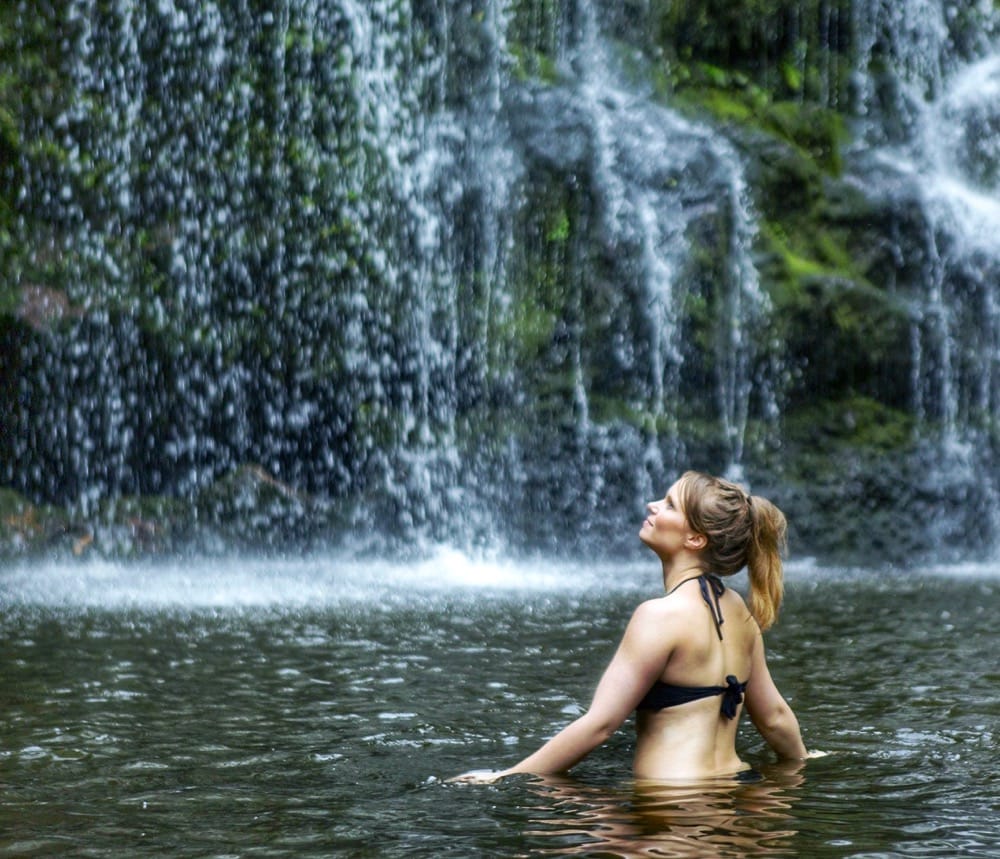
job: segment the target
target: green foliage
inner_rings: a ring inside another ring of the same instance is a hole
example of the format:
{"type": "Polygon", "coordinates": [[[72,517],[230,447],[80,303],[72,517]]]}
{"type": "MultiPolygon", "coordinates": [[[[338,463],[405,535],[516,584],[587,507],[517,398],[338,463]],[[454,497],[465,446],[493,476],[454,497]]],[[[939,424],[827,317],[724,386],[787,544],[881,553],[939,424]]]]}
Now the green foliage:
{"type": "MultiPolygon", "coordinates": [[[[687,3],[676,0],[654,0],[649,11],[654,43],[663,50],[668,63],[687,67],[701,62],[709,68],[741,73],[771,93],[774,99],[827,97],[833,104],[839,103],[847,86],[850,52],[851,3],[846,0],[746,0],[687,3]]],[[[722,85],[716,75],[714,86],[722,85]]]]}

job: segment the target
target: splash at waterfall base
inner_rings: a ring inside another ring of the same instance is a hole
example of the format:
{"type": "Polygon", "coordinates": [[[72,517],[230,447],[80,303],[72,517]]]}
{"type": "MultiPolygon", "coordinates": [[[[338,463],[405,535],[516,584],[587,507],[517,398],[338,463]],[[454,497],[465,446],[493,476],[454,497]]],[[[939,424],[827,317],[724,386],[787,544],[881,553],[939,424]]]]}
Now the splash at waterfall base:
{"type": "Polygon", "coordinates": [[[996,359],[1000,326],[996,127],[997,9],[987,4],[844,2],[646,3],[288,3],[258,16],[249,4],[174,2],[147,9],[64,0],[30,16],[19,3],[0,11],[0,244],[0,505],[0,543],[8,556],[65,552],[87,556],[343,549],[416,553],[443,543],[467,549],[614,556],[636,551],[633,530],[643,505],[688,466],[738,476],[789,514],[793,553],[856,564],[990,556],[1000,534],[996,359]],[[568,540],[566,518],[584,525],[568,540]]]}
{"type": "MultiPolygon", "coordinates": [[[[592,527],[561,541],[551,534],[540,542],[517,542],[517,535],[470,540],[466,533],[428,538],[429,528],[388,531],[375,523],[393,520],[387,506],[364,517],[323,499],[311,498],[275,480],[258,466],[247,466],[221,478],[192,500],[157,497],[118,498],[89,518],[58,507],[35,505],[8,489],[0,490],[0,555],[9,558],[78,557],[135,558],[190,554],[206,556],[337,551],[352,554],[423,558],[444,543],[477,553],[529,556],[542,551],[568,558],[634,558],[642,549],[629,542],[631,521],[609,524],[607,534],[592,527]]],[[[922,562],[983,557],[992,550],[992,498],[969,477],[968,453],[956,458],[953,482],[932,479],[923,459],[901,464],[898,470],[886,470],[886,457],[878,452],[863,458],[854,447],[841,452],[815,451],[804,457],[814,466],[814,478],[798,487],[782,486],[772,495],[789,514],[792,557],[815,557],[831,563],[915,565],[922,562]]],[[[555,517],[565,514],[537,510],[537,515],[555,517]]]]}

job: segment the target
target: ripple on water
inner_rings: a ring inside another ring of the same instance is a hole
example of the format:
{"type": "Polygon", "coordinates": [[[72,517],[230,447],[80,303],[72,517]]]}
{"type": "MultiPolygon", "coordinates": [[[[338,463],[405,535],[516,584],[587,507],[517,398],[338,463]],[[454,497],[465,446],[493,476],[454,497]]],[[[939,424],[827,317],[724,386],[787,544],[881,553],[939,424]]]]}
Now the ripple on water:
{"type": "MultiPolygon", "coordinates": [[[[743,725],[739,741],[765,779],[697,806],[690,797],[639,797],[627,777],[632,736],[624,730],[561,785],[533,785],[523,778],[489,788],[458,789],[442,780],[457,772],[512,763],[584,709],[636,601],[635,587],[595,588],[588,573],[552,588],[467,588],[461,599],[418,579],[425,598],[372,607],[383,586],[341,598],[328,593],[307,606],[286,597],[291,586],[280,568],[265,605],[181,606],[137,597],[98,606],[65,598],[56,609],[21,596],[5,604],[0,670],[6,737],[0,748],[0,778],[6,790],[0,813],[0,855],[182,856],[238,855],[315,857],[364,854],[375,843],[384,856],[544,855],[591,845],[592,855],[704,856],[708,844],[716,855],[830,857],[989,856],[1000,839],[1000,783],[995,775],[997,702],[993,615],[976,610],[984,600],[981,583],[970,578],[924,581],[877,576],[790,578],[787,612],[767,638],[774,676],[795,707],[811,745],[835,752],[793,773],[774,768],[751,726],[743,725]],[[961,637],[945,626],[962,616],[961,637]]],[[[314,596],[335,584],[324,567],[314,596]]],[[[32,594],[56,586],[43,578],[32,594]]],[[[18,584],[2,579],[3,596],[18,584]]],[[[227,587],[241,581],[232,569],[227,587]]]]}

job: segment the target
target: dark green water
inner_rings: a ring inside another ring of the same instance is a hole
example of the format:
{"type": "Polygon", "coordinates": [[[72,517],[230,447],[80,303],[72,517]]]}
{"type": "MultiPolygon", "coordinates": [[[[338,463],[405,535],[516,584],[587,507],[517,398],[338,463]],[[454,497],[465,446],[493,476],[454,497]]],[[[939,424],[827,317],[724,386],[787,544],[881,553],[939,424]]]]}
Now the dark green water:
{"type": "Polygon", "coordinates": [[[750,727],[744,729],[741,748],[764,776],[758,783],[639,790],[630,780],[631,725],[568,777],[545,782],[522,778],[494,786],[452,786],[443,779],[464,770],[510,764],[582,710],[635,602],[658,591],[656,564],[618,568],[488,565],[446,556],[422,565],[401,568],[333,561],[192,563],[154,568],[105,566],[17,567],[0,572],[0,857],[171,857],[506,856],[561,854],[624,856],[996,857],[1000,838],[1000,676],[996,652],[1000,571],[987,567],[912,573],[790,568],[786,612],[768,637],[772,672],[799,714],[809,746],[834,752],[803,767],[776,767],[750,727]]]}

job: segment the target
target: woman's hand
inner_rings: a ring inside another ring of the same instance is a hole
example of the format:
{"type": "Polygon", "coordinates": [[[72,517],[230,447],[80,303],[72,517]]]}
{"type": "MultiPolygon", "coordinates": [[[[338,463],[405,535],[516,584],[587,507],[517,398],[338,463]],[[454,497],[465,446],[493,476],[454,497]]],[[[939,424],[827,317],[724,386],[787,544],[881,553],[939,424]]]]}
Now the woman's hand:
{"type": "Polygon", "coordinates": [[[485,770],[474,770],[452,777],[446,780],[450,783],[485,784],[490,784],[494,783],[508,774],[507,771],[485,770]]]}

